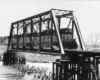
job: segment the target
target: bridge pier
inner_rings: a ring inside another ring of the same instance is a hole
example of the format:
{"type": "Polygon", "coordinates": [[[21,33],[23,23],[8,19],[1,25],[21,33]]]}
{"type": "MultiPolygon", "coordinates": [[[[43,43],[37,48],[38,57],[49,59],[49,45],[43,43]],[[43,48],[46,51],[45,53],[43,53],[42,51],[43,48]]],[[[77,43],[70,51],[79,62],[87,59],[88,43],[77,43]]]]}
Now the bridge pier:
{"type": "Polygon", "coordinates": [[[20,55],[20,54],[13,51],[8,51],[4,53],[3,56],[3,64],[6,65],[14,65],[18,63],[22,64],[26,64],[26,59],[24,54],[22,55],[20,55]],[[23,55],[24,55],[24,56],[23,57],[23,55]]]}

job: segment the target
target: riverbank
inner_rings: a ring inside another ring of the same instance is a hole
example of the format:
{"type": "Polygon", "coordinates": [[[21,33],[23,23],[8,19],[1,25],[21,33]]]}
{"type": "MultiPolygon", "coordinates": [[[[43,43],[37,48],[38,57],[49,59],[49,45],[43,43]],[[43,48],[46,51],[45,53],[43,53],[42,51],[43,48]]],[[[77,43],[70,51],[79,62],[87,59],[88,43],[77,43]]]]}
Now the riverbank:
{"type": "MultiPolygon", "coordinates": [[[[30,75],[29,76],[26,72],[23,76],[22,72],[20,73],[18,69],[15,67],[15,68],[12,66],[4,66],[2,61],[1,63],[0,61],[0,80],[41,80],[43,79],[40,79],[44,77],[42,76],[39,78],[38,79],[39,73],[35,72],[37,73],[33,73],[30,75]],[[35,78],[35,76],[36,76],[36,77],[35,78]]],[[[26,66],[29,65],[30,69],[33,65],[37,71],[37,69],[40,69],[42,72],[42,70],[46,70],[46,75],[48,76],[51,71],[52,73],[52,63],[36,63],[26,62],[26,66]]]]}

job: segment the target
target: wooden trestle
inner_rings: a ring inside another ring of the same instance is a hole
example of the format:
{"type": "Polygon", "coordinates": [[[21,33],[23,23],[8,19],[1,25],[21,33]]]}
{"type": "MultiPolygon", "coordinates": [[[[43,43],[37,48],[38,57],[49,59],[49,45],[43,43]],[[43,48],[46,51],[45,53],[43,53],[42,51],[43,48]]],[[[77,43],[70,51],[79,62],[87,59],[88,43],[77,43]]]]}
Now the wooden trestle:
{"type": "MultiPolygon", "coordinates": [[[[73,54],[70,53],[69,57],[66,57],[61,59],[57,59],[56,62],[53,62],[53,80],[98,80],[99,78],[100,73],[99,70],[100,57],[100,53],[96,52],[89,52],[75,51],[71,51],[73,54]],[[77,54],[74,54],[75,53],[77,54]]],[[[66,56],[65,54],[64,56],[66,56]]]]}
{"type": "Polygon", "coordinates": [[[26,59],[25,54],[19,54],[15,51],[8,51],[4,53],[3,56],[3,61],[4,65],[14,65],[18,63],[21,64],[26,64],[26,59]]]}

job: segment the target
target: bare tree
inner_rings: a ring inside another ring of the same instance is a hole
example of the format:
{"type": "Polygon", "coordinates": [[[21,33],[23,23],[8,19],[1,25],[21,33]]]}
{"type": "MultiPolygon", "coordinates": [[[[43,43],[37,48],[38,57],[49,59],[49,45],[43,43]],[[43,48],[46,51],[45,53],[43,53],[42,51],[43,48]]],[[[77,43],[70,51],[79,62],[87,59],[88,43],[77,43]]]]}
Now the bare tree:
{"type": "Polygon", "coordinates": [[[88,38],[88,43],[93,47],[98,47],[100,44],[100,34],[98,33],[94,33],[93,35],[93,33],[89,35],[88,38]]]}

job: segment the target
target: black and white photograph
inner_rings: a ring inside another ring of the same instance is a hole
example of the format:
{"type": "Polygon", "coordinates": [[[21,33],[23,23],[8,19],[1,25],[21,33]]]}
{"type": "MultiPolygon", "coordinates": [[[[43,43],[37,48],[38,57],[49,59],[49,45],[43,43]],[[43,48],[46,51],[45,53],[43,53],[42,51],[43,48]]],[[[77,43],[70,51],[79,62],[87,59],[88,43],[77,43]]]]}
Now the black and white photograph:
{"type": "Polygon", "coordinates": [[[98,0],[0,0],[0,80],[100,80],[100,1],[98,0]]]}

